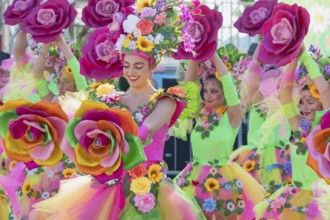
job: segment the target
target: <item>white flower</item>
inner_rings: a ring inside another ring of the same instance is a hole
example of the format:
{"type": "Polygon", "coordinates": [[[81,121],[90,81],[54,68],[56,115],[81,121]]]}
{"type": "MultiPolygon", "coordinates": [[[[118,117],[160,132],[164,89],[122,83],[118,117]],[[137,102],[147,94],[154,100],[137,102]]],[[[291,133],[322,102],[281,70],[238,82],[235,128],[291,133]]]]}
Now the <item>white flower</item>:
{"type": "Polygon", "coordinates": [[[136,26],[137,24],[140,20],[140,18],[134,15],[131,15],[131,13],[123,23],[123,26],[124,32],[132,34],[130,33],[133,33],[137,28],[136,26]]]}
{"type": "Polygon", "coordinates": [[[269,189],[270,188],[266,185],[262,185],[265,190],[268,191],[269,189]]]}
{"type": "Polygon", "coordinates": [[[164,40],[164,36],[160,33],[159,32],[155,38],[154,42],[155,44],[159,44],[161,40],[162,42],[164,40]]]}
{"type": "Polygon", "coordinates": [[[42,199],[44,199],[44,200],[49,198],[50,197],[50,193],[48,192],[43,192],[42,196],[41,194],[42,199]]]}
{"type": "Polygon", "coordinates": [[[140,30],[138,29],[137,29],[133,32],[133,36],[136,38],[140,37],[142,35],[140,30]]]}
{"type": "Polygon", "coordinates": [[[244,200],[239,200],[237,204],[238,207],[241,208],[245,208],[245,204],[244,200]]]}
{"type": "Polygon", "coordinates": [[[227,209],[232,212],[233,211],[234,211],[236,207],[234,203],[233,202],[229,202],[228,204],[227,202],[227,209]]]}
{"type": "Polygon", "coordinates": [[[270,204],[272,200],[269,198],[265,198],[264,201],[265,202],[263,203],[270,204]]]}
{"type": "Polygon", "coordinates": [[[116,184],[118,181],[118,179],[113,179],[108,181],[104,184],[106,184],[110,186],[116,184]]]}
{"type": "Polygon", "coordinates": [[[116,50],[120,51],[122,47],[123,43],[123,42],[126,38],[126,36],[122,34],[121,34],[117,41],[115,45],[116,50]]]}
{"type": "Polygon", "coordinates": [[[48,170],[46,172],[47,178],[53,178],[54,176],[54,171],[48,170]]]}
{"type": "Polygon", "coordinates": [[[152,36],[154,35],[149,34],[147,37],[148,40],[152,42],[156,39],[152,36]]]}
{"type": "Polygon", "coordinates": [[[236,180],[236,185],[240,188],[244,187],[243,186],[243,185],[242,181],[238,180],[236,180]]]}
{"type": "Polygon", "coordinates": [[[135,117],[138,122],[141,122],[143,118],[143,114],[140,112],[139,112],[135,114],[135,117]]]}
{"type": "Polygon", "coordinates": [[[34,168],[36,169],[28,170],[27,168],[26,172],[27,170],[27,176],[31,176],[35,174],[36,173],[38,168],[34,168]]]}
{"type": "Polygon", "coordinates": [[[128,48],[132,50],[135,50],[136,48],[136,42],[134,41],[130,41],[129,45],[128,43],[128,48]]]}

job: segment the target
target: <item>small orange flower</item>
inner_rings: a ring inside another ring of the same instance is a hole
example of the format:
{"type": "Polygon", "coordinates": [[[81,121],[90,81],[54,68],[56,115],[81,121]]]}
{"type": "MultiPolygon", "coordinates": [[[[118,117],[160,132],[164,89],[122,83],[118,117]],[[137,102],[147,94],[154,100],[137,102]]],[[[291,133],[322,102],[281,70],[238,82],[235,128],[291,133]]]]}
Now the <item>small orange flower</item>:
{"type": "Polygon", "coordinates": [[[173,87],[170,87],[167,91],[168,93],[173,94],[181,98],[185,98],[186,96],[186,94],[184,92],[181,87],[177,86],[173,87]]]}
{"type": "Polygon", "coordinates": [[[232,69],[232,64],[230,62],[226,62],[225,65],[229,71],[230,70],[232,69]]]}
{"type": "Polygon", "coordinates": [[[74,169],[70,168],[67,168],[63,170],[62,173],[65,178],[69,178],[73,177],[74,174],[75,176],[76,172],[74,169]]]}
{"type": "Polygon", "coordinates": [[[17,164],[17,161],[13,160],[14,161],[11,161],[9,165],[9,169],[13,167],[17,164]]]}
{"type": "Polygon", "coordinates": [[[315,84],[313,84],[313,85],[309,87],[309,90],[312,96],[317,99],[320,99],[320,95],[318,90],[315,84]]]}
{"type": "Polygon", "coordinates": [[[27,195],[28,193],[32,192],[32,183],[27,181],[27,182],[24,183],[22,187],[22,191],[23,195],[27,195]]]}
{"type": "Polygon", "coordinates": [[[202,121],[204,122],[208,120],[208,116],[205,116],[205,115],[201,117],[201,121],[202,121]]]}
{"type": "Polygon", "coordinates": [[[248,172],[253,170],[255,166],[255,162],[251,160],[247,160],[243,165],[243,169],[247,171],[248,171],[248,172]]]}
{"type": "Polygon", "coordinates": [[[147,167],[147,165],[143,163],[141,164],[140,164],[136,166],[132,169],[128,171],[128,173],[133,179],[145,176],[148,172],[147,167]]]}

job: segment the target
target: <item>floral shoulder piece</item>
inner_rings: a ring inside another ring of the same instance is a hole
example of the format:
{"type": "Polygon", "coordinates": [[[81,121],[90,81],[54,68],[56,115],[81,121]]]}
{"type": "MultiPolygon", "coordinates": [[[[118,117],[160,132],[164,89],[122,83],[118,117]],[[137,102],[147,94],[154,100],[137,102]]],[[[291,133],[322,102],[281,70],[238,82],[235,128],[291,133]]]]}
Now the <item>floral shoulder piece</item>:
{"type": "Polygon", "coordinates": [[[199,115],[200,121],[200,125],[196,126],[195,129],[197,132],[201,132],[201,137],[202,139],[207,138],[209,137],[210,133],[214,128],[214,127],[219,125],[219,121],[221,120],[222,116],[222,115],[227,109],[227,107],[221,107],[214,111],[211,109],[205,108],[199,115]]]}

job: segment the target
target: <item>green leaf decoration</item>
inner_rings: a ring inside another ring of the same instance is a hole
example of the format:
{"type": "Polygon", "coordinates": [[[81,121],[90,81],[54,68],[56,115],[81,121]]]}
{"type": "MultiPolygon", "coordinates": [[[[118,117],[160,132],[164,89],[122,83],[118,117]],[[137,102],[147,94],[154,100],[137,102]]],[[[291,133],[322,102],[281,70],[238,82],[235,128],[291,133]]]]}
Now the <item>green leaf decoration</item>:
{"type": "Polygon", "coordinates": [[[15,110],[8,110],[6,111],[0,112],[0,137],[5,138],[7,132],[9,128],[9,120],[14,120],[18,118],[19,117],[15,110]]]}
{"type": "Polygon", "coordinates": [[[74,148],[78,142],[77,138],[75,136],[74,132],[74,128],[81,122],[82,118],[83,117],[78,117],[76,118],[75,118],[69,122],[66,128],[66,133],[65,131],[66,138],[71,147],[74,148]]]}
{"type": "Polygon", "coordinates": [[[140,140],[137,136],[134,135],[129,133],[125,133],[125,139],[129,146],[129,152],[126,154],[124,154],[123,153],[122,158],[124,165],[124,169],[127,170],[131,169],[137,165],[147,160],[143,150],[143,148],[142,144],[140,140]]]}

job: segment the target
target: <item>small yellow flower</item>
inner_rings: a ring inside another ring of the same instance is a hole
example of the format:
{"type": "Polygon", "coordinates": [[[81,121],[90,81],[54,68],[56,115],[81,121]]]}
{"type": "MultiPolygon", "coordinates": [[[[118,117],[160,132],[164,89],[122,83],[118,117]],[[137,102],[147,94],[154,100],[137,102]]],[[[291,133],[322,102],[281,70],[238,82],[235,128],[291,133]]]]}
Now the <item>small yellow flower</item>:
{"type": "Polygon", "coordinates": [[[149,98],[149,102],[151,102],[155,100],[160,94],[161,96],[161,94],[164,90],[165,89],[161,89],[156,92],[149,98]]]}
{"type": "Polygon", "coordinates": [[[133,40],[134,38],[135,37],[131,34],[127,34],[127,38],[130,40],[133,40]]]}
{"type": "Polygon", "coordinates": [[[17,164],[17,161],[13,161],[15,160],[11,161],[9,165],[9,169],[13,167],[17,164]]]}
{"type": "Polygon", "coordinates": [[[130,44],[130,40],[131,39],[127,38],[123,41],[123,46],[126,48],[128,48],[129,42],[130,44]]]}
{"type": "Polygon", "coordinates": [[[32,183],[27,181],[27,182],[24,183],[22,187],[22,191],[23,195],[27,195],[28,193],[32,192],[32,183]]]}
{"type": "Polygon", "coordinates": [[[72,70],[71,69],[67,64],[64,68],[64,72],[66,75],[73,76],[72,70]]]}
{"type": "Polygon", "coordinates": [[[212,178],[208,178],[205,183],[206,184],[204,184],[208,192],[212,192],[217,189],[219,189],[219,183],[216,179],[212,178]]]}
{"type": "Polygon", "coordinates": [[[142,10],[144,7],[150,7],[151,5],[151,0],[138,0],[137,3],[137,9],[140,14],[142,10]]]}
{"type": "Polygon", "coordinates": [[[286,184],[288,185],[292,184],[292,178],[288,179],[288,180],[286,184]]]}
{"type": "Polygon", "coordinates": [[[248,172],[253,170],[255,166],[255,162],[251,160],[247,160],[243,165],[243,169],[247,171],[248,171],[248,172]]]}
{"type": "Polygon", "coordinates": [[[94,82],[94,83],[90,85],[90,87],[96,89],[100,84],[101,86],[101,82],[94,82]]]}
{"type": "Polygon", "coordinates": [[[230,62],[226,62],[225,65],[229,71],[230,70],[232,69],[232,64],[230,62]]]}
{"type": "Polygon", "coordinates": [[[72,176],[76,174],[76,170],[75,170],[71,168],[67,168],[63,170],[62,173],[65,178],[69,178],[74,177],[72,176]]]}
{"type": "Polygon", "coordinates": [[[221,81],[220,76],[220,75],[217,70],[214,75],[215,75],[216,79],[219,79],[217,80],[221,81]]]}
{"type": "Polygon", "coordinates": [[[201,117],[201,121],[205,122],[206,121],[208,120],[208,116],[205,115],[201,117]]]}
{"type": "Polygon", "coordinates": [[[306,138],[304,137],[303,138],[302,137],[300,141],[302,142],[300,143],[305,143],[306,142],[306,138]]]}
{"type": "Polygon", "coordinates": [[[154,42],[150,41],[144,36],[140,36],[140,38],[139,36],[136,42],[136,48],[137,48],[143,52],[151,52],[155,45],[154,42]]]}
{"type": "Polygon", "coordinates": [[[309,87],[309,90],[312,96],[317,99],[320,99],[320,95],[318,90],[315,84],[313,84],[313,85],[309,87]]]}
{"type": "Polygon", "coordinates": [[[144,177],[139,177],[141,178],[136,178],[132,180],[130,187],[130,189],[133,193],[138,194],[145,194],[149,192],[151,188],[151,182],[148,178],[144,177]]]}
{"type": "Polygon", "coordinates": [[[163,173],[161,171],[162,167],[160,165],[156,164],[155,164],[151,166],[150,165],[148,172],[148,177],[151,182],[154,183],[160,182],[163,176],[163,173]]]}
{"type": "Polygon", "coordinates": [[[107,84],[103,84],[97,87],[96,92],[97,97],[101,97],[103,95],[109,94],[111,90],[113,90],[115,88],[112,84],[106,83],[107,84]]]}

